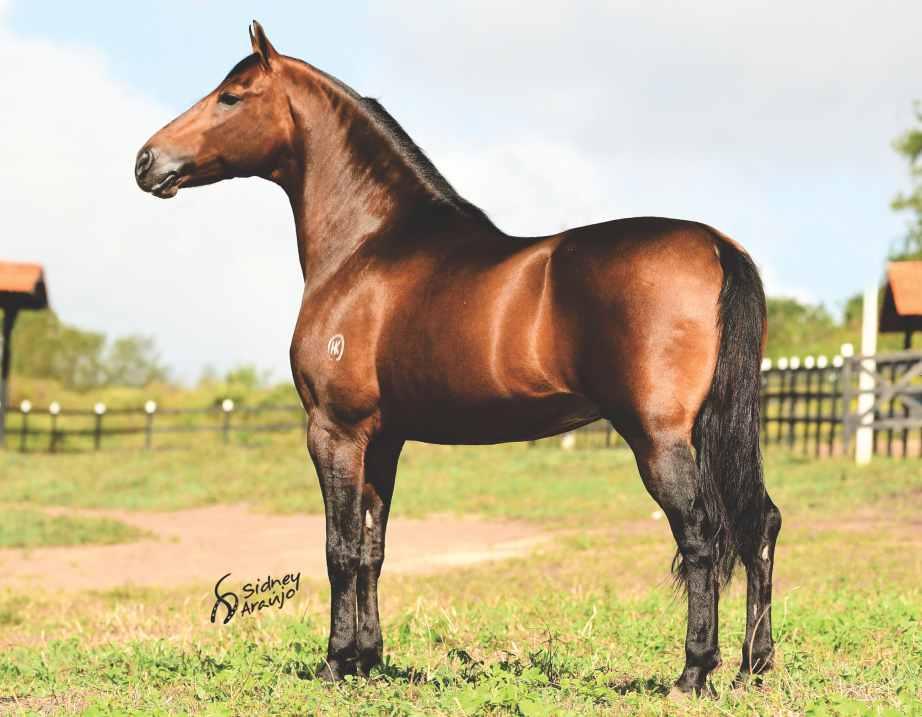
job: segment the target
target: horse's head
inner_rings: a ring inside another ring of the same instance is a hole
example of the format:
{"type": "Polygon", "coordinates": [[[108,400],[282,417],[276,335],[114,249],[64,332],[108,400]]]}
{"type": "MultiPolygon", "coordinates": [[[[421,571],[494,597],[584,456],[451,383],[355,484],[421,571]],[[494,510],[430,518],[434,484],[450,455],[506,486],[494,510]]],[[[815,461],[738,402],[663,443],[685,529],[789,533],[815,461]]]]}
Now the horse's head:
{"type": "Polygon", "coordinates": [[[272,46],[258,22],[253,21],[249,31],[253,54],[241,61],[213,91],[151,137],[137,155],[135,169],[136,181],[141,189],[163,199],[173,197],[181,187],[205,185],[234,177],[258,176],[272,178],[289,146],[290,113],[284,84],[277,81],[283,59],[272,46]]]}

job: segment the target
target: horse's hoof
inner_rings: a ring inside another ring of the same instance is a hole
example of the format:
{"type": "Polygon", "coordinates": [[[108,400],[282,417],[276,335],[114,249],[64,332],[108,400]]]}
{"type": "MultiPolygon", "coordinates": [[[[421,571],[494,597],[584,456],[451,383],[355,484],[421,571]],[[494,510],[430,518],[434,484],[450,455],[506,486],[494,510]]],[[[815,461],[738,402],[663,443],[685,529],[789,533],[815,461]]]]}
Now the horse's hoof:
{"type": "Polygon", "coordinates": [[[326,660],[317,667],[316,676],[319,680],[326,682],[338,682],[343,680],[347,674],[354,674],[354,665],[343,664],[336,660],[326,660]]]}
{"type": "Polygon", "coordinates": [[[718,696],[716,691],[709,681],[703,687],[686,690],[681,688],[678,684],[673,686],[667,695],[668,700],[674,702],[687,702],[693,697],[698,697],[715,699],[718,696]]]}
{"type": "Polygon", "coordinates": [[[749,672],[740,671],[733,680],[731,688],[736,692],[742,692],[752,688],[760,689],[763,685],[763,676],[760,674],[753,674],[749,672]]]}
{"type": "Polygon", "coordinates": [[[374,667],[382,663],[382,656],[380,652],[376,651],[371,651],[367,653],[360,654],[356,662],[356,673],[361,676],[368,677],[374,667]]]}
{"type": "Polygon", "coordinates": [[[673,686],[667,695],[667,700],[677,703],[684,703],[689,701],[692,696],[692,692],[687,692],[682,690],[676,686],[673,686]]]}

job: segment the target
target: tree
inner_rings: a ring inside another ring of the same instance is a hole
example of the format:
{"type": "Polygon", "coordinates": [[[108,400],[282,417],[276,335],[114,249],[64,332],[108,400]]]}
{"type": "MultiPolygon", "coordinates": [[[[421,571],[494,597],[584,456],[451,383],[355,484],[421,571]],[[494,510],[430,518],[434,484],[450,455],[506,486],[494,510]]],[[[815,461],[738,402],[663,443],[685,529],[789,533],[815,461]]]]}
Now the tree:
{"type": "Polygon", "coordinates": [[[796,354],[811,350],[811,347],[836,334],[839,328],[831,315],[822,305],[809,305],[792,298],[780,297],[768,297],[767,302],[768,340],[766,355],[773,356],[796,354]]]}
{"type": "Polygon", "coordinates": [[[894,142],[894,149],[908,159],[911,182],[911,188],[908,194],[898,194],[891,203],[894,210],[913,212],[908,232],[897,251],[893,252],[892,259],[922,259],[922,105],[917,105],[915,109],[916,120],[920,125],[909,130],[894,142]]]}
{"type": "Polygon", "coordinates": [[[117,339],[107,348],[103,363],[103,378],[106,385],[132,386],[141,387],[155,381],[166,381],[168,372],[161,363],[152,338],[140,336],[130,336],[117,339]]]}
{"type": "Polygon", "coordinates": [[[152,339],[139,336],[122,337],[108,344],[104,333],[83,330],[63,323],[52,310],[34,312],[21,312],[13,338],[17,350],[13,354],[13,373],[20,376],[56,380],[68,389],[85,390],[107,385],[142,386],[157,380],[167,380],[167,370],[161,363],[152,339]]]}

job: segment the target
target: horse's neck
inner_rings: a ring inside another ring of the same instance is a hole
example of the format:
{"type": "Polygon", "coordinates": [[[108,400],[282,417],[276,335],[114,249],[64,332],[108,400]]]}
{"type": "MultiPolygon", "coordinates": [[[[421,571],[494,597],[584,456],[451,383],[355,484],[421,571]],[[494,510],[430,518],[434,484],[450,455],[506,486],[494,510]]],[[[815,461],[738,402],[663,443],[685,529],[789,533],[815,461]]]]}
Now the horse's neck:
{"type": "Polygon", "coordinates": [[[427,200],[425,195],[404,184],[388,186],[373,180],[365,173],[358,171],[343,161],[314,164],[313,160],[297,189],[289,194],[296,228],[299,256],[305,280],[316,282],[334,272],[370,241],[386,239],[398,233],[400,225],[405,225],[408,212],[423,210],[427,200]]]}
{"type": "Polygon", "coordinates": [[[437,235],[440,223],[480,222],[479,216],[465,217],[432,193],[431,187],[400,158],[381,136],[380,143],[369,144],[369,130],[365,127],[364,146],[350,145],[357,133],[342,123],[342,113],[321,113],[315,108],[304,107],[302,112],[293,113],[297,124],[298,116],[311,118],[311,126],[295,126],[295,132],[304,139],[299,159],[284,186],[291,202],[297,233],[299,256],[305,280],[309,283],[317,283],[337,270],[365,244],[373,239],[400,241],[399,234],[418,217],[424,217],[427,229],[437,235]]]}

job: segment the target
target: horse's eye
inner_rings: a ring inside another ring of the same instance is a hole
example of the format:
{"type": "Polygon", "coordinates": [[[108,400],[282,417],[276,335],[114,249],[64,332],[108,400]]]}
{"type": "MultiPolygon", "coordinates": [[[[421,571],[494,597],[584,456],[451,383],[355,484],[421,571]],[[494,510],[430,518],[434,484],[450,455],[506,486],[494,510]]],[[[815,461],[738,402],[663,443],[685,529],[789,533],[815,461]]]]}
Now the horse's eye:
{"type": "Polygon", "coordinates": [[[226,105],[230,106],[234,105],[239,102],[241,98],[228,92],[224,92],[218,98],[220,103],[226,105]]]}

